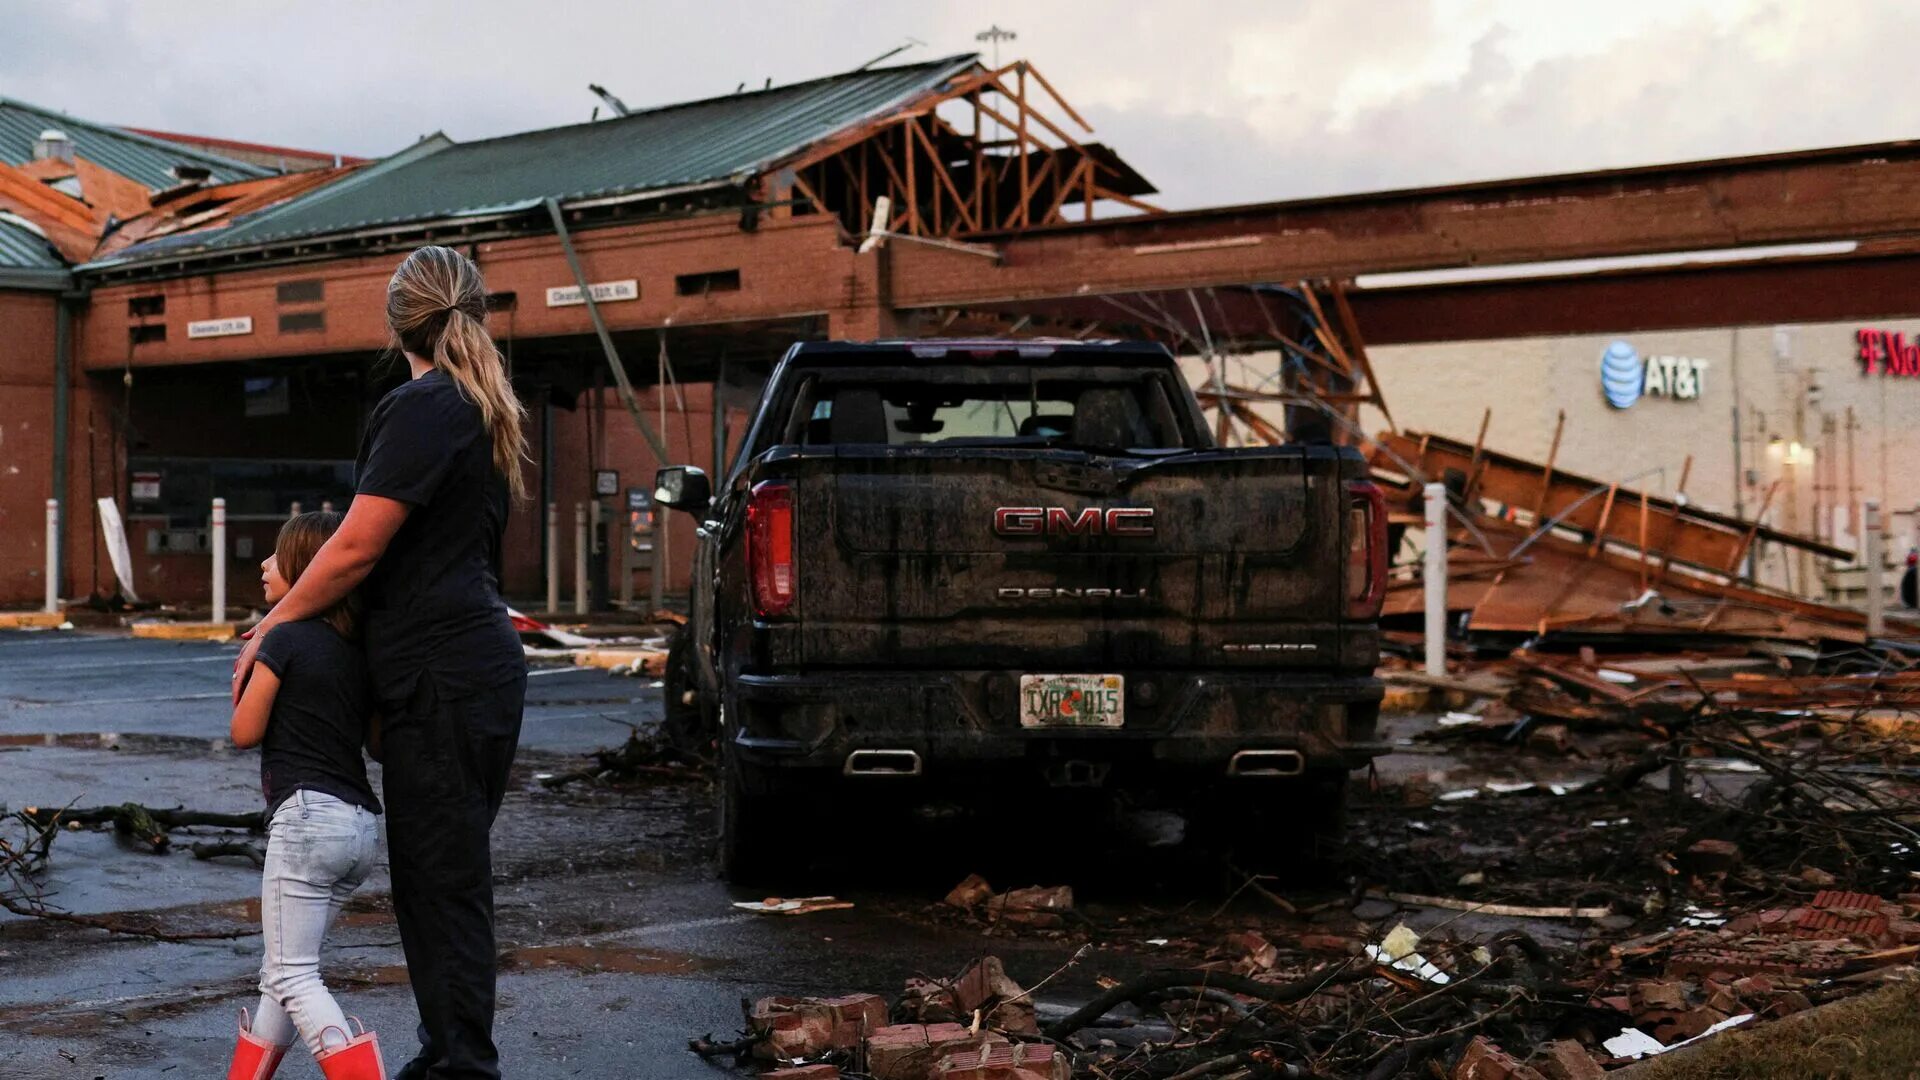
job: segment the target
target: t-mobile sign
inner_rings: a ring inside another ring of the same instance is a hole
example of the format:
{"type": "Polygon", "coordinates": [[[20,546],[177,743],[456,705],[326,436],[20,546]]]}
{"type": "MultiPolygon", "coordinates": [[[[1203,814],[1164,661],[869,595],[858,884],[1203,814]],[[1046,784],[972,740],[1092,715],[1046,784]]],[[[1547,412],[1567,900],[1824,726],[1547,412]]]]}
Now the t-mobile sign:
{"type": "Polygon", "coordinates": [[[1915,378],[1920,378],[1920,342],[1909,344],[1904,333],[1876,328],[1861,328],[1856,333],[1859,350],[1858,355],[1863,374],[1915,378]]]}

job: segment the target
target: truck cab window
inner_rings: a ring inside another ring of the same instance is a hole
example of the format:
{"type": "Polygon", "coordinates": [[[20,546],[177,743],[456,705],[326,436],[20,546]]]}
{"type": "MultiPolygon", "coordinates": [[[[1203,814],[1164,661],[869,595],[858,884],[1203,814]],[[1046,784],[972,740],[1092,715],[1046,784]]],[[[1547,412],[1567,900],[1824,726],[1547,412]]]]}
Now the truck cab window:
{"type": "Polygon", "coordinates": [[[804,445],[1045,445],[1104,450],[1180,448],[1183,444],[1161,385],[1149,378],[1116,384],[1110,378],[1101,382],[1039,379],[980,384],[905,381],[821,380],[807,408],[802,441],[804,445]]]}

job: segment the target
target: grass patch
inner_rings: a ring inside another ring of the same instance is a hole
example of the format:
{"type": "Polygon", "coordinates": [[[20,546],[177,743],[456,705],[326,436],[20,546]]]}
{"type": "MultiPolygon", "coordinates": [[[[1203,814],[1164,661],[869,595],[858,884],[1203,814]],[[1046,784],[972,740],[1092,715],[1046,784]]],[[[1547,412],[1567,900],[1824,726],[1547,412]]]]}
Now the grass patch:
{"type": "Polygon", "coordinates": [[[1625,1080],[1743,1080],[1766,1077],[1847,1080],[1911,1080],[1920,1076],[1920,982],[1907,982],[1746,1030],[1729,1031],[1694,1047],[1612,1074],[1625,1080]]]}

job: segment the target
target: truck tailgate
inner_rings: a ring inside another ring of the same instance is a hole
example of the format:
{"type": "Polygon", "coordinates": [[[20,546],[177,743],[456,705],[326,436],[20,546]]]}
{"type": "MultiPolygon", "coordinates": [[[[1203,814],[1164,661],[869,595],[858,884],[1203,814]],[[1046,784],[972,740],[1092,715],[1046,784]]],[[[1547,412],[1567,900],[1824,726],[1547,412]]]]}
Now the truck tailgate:
{"type": "Polygon", "coordinates": [[[1337,662],[1345,588],[1345,462],[1332,449],[1201,451],[1148,460],[1029,450],[920,453],[844,451],[792,458],[779,469],[795,487],[795,562],[800,572],[797,656],[807,667],[905,665],[940,668],[1259,667],[1325,667],[1337,662]]]}

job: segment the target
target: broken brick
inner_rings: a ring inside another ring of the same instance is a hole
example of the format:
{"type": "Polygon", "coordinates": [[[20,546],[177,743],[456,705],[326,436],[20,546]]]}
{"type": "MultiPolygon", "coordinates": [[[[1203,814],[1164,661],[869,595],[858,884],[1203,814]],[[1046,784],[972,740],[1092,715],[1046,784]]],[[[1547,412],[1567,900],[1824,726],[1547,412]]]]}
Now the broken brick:
{"type": "Polygon", "coordinates": [[[1887,933],[1890,921],[1881,910],[1881,900],[1871,894],[1824,890],[1818,893],[1796,922],[1794,929],[1799,936],[1822,938],[1843,937],[1876,940],[1887,933]]]}
{"type": "Polygon", "coordinates": [[[989,1033],[976,1034],[958,1023],[890,1025],[873,1031],[867,1038],[867,1072],[879,1080],[922,1080],[940,1057],[970,1047],[977,1048],[1004,1043],[1004,1039],[989,1033]]]}
{"type": "Polygon", "coordinates": [[[1688,1006],[1687,988],[1683,983],[1668,981],[1649,981],[1636,984],[1630,988],[1629,999],[1635,1011],[1658,1010],[1685,1010],[1688,1006]]]}
{"type": "Polygon", "coordinates": [[[1550,723],[1537,726],[1529,730],[1526,739],[1526,745],[1530,749],[1564,755],[1571,753],[1573,746],[1569,730],[1566,724],[1550,723]]]}
{"type": "Polygon", "coordinates": [[[1476,1036],[1468,1045],[1450,1075],[1453,1080],[1544,1080],[1541,1073],[1523,1064],[1483,1036],[1476,1036]]]}
{"type": "Polygon", "coordinates": [[[1308,932],[1300,935],[1294,942],[1301,950],[1314,953],[1347,955],[1359,952],[1359,942],[1352,938],[1332,934],[1308,932]]]}
{"type": "Polygon", "coordinates": [[[1740,848],[1731,841],[1712,839],[1702,839],[1690,846],[1685,853],[1685,860],[1688,871],[1697,875],[1723,875],[1733,872],[1742,862],[1743,856],[1740,848]]]}
{"type": "Polygon", "coordinates": [[[1544,1049],[1544,1055],[1532,1063],[1547,1080],[1601,1080],[1605,1073],[1583,1046],[1573,1040],[1560,1040],[1551,1043],[1544,1049]]]}
{"type": "Polygon", "coordinates": [[[838,1068],[831,1064],[822,1063],[772,1070],[759,1075],[758,1080],[839,1080],[841,1074],[838,1068]]]}
{"type": "Polygon", "coordinates": [[[954,887],[942,901],[946,904],[958,908],[970,910],[991,899],[993,894],[990,884],[978,874],[970,874],[967,878],[954,887]]]}
{"type": "Polygon", "coordinates": [[[1064,923],[1063,914],[1074,907],[1073,891],[1070,886],[1036,887],[1013,890],[989,901],[988,910],[995,919],[1035,926],[1057,926],[1064,923]]]}
{"type": "Polygon", "coordinates": [[[1243,974],[1252,975],[1271,970],[1279,958],[1277,949],[1265,936],[1253,931],[1240,931],[1228,935],[1225,940],[1226,947],[1236,960],[1235,969],[1243,974]]]}
{"type": "Polygon", "coordinates": [[[968,1050],[942,1057],[929,1075],[929,1080],[1069,1080],[1069,1065],[1065,1056],[1042,1044],[1024,1043],[989,1047],[978,1050],[968,1050]]]}
{"type": "Polygon", "coordinates": [[[833,998],[767,997],[755,1002],[748,1016],[748,1027],[759,1040],[753,1053],[767,1060],[789,1060],[817,1055],[832,1050],[849,1050],[859,1045],[867,1033],[887,1025],[887,1005],[878,995],[858,994],[833,998]]]}
{"type": "Polygon", "coordinates": [[[904,1019],[927,1024],[958,1021],[964,1016],[950,987],[929,980],[915,977],[907,980],[899,1008],[899,1015],[904,1019]]]}

